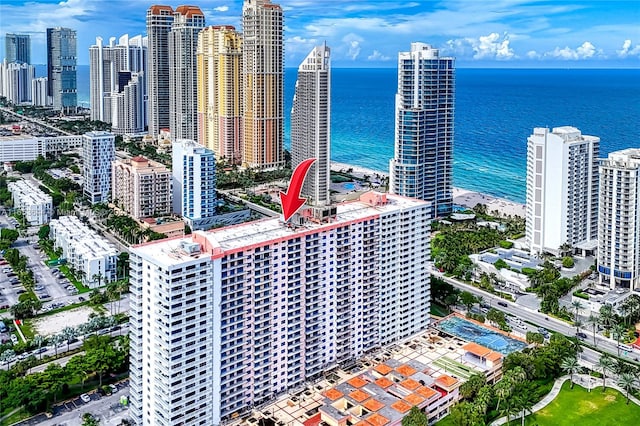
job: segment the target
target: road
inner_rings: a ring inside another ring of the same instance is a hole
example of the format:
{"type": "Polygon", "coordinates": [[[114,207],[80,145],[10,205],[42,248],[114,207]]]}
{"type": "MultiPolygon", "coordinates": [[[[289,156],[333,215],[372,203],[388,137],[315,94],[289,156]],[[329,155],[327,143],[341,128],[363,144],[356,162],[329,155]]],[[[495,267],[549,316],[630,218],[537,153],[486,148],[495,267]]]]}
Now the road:
{"type": "MultiPolygon", "coordinates": [[[[575,336],[576,330],[574,326],[524,306],[511,302],[472,286],[445,276],[438,271],[431,270],[432,275],[442,279],[446,282],[458,288],[469,292],[477,296],[481,296],[489,305],[523,320],[552,331],[568,336],[575,336]],[[506,304],[506,306],[498,306],[498,302],[506,304]]],[[[618,353],[616,341],[597,334],[596,335],[596,347],[600,350],[617,356],[618,353]]],[[[584,347],[583,357],[588,360],[599,359],[599,353],[584,347]]],[[[631,360],[640,359],[640,351],[635,350],[626,354],[621,351],[620,355],[631,360]]],[[[593,333],[586,329],[580,330],[588,336],[586,342],[593,345],[593,333]]]]}
{"type": "Polygon", "coordinates": [[[12,109],[4,107],[0,107],[0,110],[7,113],[17,117],[22,120],[31,122],[38,125],[54,131],[57,133],[61,133],[68,136],[72,136],[75,134],[64,131],[49,124],[41,120],[34,118],[15,113],[12,109]]]}

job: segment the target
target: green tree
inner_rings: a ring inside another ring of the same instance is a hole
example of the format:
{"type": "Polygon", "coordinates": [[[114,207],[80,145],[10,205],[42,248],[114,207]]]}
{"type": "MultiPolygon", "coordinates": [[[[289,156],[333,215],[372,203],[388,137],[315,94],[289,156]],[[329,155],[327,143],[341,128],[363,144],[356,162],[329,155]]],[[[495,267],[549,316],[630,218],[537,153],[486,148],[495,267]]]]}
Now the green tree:
{"type": "Polygon", "coordinates": [[[91,413],[84,413],[82,416],[82,426],[98,426],[100,420],[92,415],[91,413]]]}
{"type": "Polygon", "coordinates": [[[467,312],[470,312],[472,306],[476,303],[477,303],[477,298],[471,293],[467,291],[462,291],[460,294],[459,298],[461,302],[466,308],[467,312]]]}
{"type": "Polygon", "coordinates": [[[606,389],[606,383],[607,373],[613,371],[615,364],[613,358],[609,354],[605,353],[600,356],[597,366],[600,370],[602,374],[603,382],[603,393],[606,389]]]}
{"type": "Polygon", "coordinates": [[[486,385],[486,376],[483,374],[474,374],[465,382],[460,386],[460,394],[462,398],[469,400],[473,400],[482,387],[486,385]]]}
{"type": "Polygon", "coordinates": [[[622,373],[618,378],[617,384],[626,392],[626,404],[629,405],[629,396],[632,391],[636,389],[637,385],[637,381],[635,375],[631,373],[622,373]]]}
{"type": "Polygon", "coordinates": [[[526,339],[527,343],[532,343],[536,345],[540,345],[544,343],[544,338],[541,333],[527,331],[526,334],[526,339]]]}
{"type": "Polygon", "coordinates": [[[571,388],[573,390],[574,382],[573,378],[575,373],[576,375],[581,369],[581,368],[576,358],[568,357],[563,359],[561,364],[561,368],[570,375],[571,384],[571,388]]]}
{"type": "Polygon", "coordinates": [[[428,420],[427,415],[423,412],[417,407],[413,406],[410,410],[408,414],[404,416],[401,422],[402,426],[428,426],[428,420]]]}
{"type": "Polygon", "coordinates": [[[58,394],[62,388],[67,378],[66,372],[63,367],[56,363],[49,363],[44,371],[45,378],[45,382],[48,388],[52,394],[54,399],[54,403],[57,402],[57,398],[58,394]]]}
{"type": "Polygon", "coordinates": [[[614,338],[616,339],[617,343],[617,348],[618,356],[620,356],[620,342],[621,340],[627,332],[627,330],[623,323],[615,323],[611,331],[614,338]]]}
{"type": "Polygon", "coordinates": [[[596,341],[596,331],[597,327],[600,322],[599,317],[591,312],[586,322],[592,326],[593,338],[593,343],[594,347],[597,346],[596,341]]]}

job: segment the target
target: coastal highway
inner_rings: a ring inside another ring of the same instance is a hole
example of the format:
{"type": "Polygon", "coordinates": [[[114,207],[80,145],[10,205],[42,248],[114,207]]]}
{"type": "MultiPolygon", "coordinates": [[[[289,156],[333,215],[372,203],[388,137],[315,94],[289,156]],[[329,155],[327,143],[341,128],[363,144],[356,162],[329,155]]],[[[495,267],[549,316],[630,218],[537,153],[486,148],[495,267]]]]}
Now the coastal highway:
{"type": "MultiPolygon", "coordinates": [[[[506,300],[477,288],[467,284],[445,276],[437,270],[431,270],[431,274],[460,289],[482,297],[484,302],[495,308],[512,315],[522,320],[546,329],[560,333],[567,336],[575,336],[576,330],[574,326],[544,314],[531,309],[506,300]],[[499,306],[498,302],[506,303],[506,306],[499,306]]],[[[599,350],[618,356],[617,341],[596,334],[596,346],[599,350]]],[[[582,360],[587,362],[596,363],[600,356],[598,352],[585,347],[583,347],[582,360]]],[[[640,351],[635,349],[629,352],[620,351],[620,356],[631,361],[635,361],[640,360],[640,351]]],[[[586,343],[593,345],[593,333],[586,328],[581,328],[581,331],[587,335],[586,343]]]]}
{"type": "Polygon", "coordinates": [[[1,110],[18,118],[21,120],[28,121],[30,122],[54,131],[57,133],[61,133],[68,136],[73,136],[74,134],[65,131],[55,127],[41,120],[16,113],[12,109],[4,107],[0,107],[0,111],[1,110]]]}

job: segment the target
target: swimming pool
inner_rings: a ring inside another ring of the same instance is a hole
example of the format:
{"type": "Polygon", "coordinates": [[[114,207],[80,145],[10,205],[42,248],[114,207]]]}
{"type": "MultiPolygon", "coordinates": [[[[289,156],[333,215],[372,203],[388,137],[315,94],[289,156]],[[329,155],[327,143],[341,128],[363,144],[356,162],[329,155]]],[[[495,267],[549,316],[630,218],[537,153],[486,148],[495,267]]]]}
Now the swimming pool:
{"type": "Polygon", "coordinates": [[[355,184],[350,182],[343,184],[343,188],[347,190],[355,190],[355,184]]]}
{"type": "Polygon", "coordinates": [[[454,316],[443,320],[436,325],[437,328],[447,333],[478,344],[490,349],[501,353],[504,355],[521,350],[527,346],[526,343],[512,338],[459,317],[454,316]]]}

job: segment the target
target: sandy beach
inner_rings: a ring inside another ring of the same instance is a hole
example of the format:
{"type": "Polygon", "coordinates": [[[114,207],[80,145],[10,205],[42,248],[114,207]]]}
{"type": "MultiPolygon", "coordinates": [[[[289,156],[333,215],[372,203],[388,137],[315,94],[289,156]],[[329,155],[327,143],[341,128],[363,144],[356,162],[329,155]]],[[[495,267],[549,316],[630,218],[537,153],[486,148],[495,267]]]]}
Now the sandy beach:
{"type": "MultiPolygon", "coordinates": [[[[497,211],[504,216],[525,216],[525,205],[516,202],[461,188],[453,187],[453,198],[454,204],[465,206],[471,208],[478,204],[485,204],[489,213],[497,211]]],[[[331,169],[336,171],[353,169],[351,173],[355,176],[360,177],[367,175],[374,177],[376,174],[382,176],[388,176],[387,172],[376,170],[354,165],[336,162],[331,162],[331,169]]]]}

